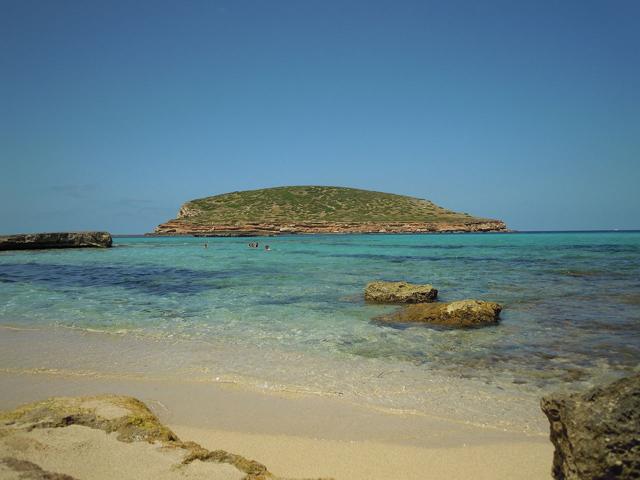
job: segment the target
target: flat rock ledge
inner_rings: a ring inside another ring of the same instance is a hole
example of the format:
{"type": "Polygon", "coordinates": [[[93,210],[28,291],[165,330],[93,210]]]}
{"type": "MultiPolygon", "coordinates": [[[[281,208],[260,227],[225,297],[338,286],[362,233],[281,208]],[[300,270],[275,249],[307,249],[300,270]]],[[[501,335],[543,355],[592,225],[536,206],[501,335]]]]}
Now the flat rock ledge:
{"type": "Polygon", "coordinates": [[[0,478],[46,479],[53,480],[75,480],[81,478],[106,479],[167,479],[278,480],[263,464],[223,450],[210,451],[191,441],[182,441],[170,429],[163,425],[143,403],[132,397],[109,395],[90,397],[59,397],[25,405],[9,412],[0,412],[0,478]]]}
{"type": "Polygon", "coordinates": [[[478,327],[497,324],[499,320],[499,315],[502,309],[501,305],[497,303],[475,300],[462,300],[453,302],[421,303],[407,306],[390,314],[377,317],[376,321],[382,323],[422,323],[449,327],[462,328],[478,327]]]}
{"type": "Polygon", "coordinates": [[[541,399],[541,407],[550,422],[550,439],[555,447],[552,471],[553,478],[557,480],[640,479],[640,375],[634,375],[609,384],[591,389],[583,393],[569,394],[552,394],[541,399]]]}
{"type": "Polygon", "coordinates": [[[393,304],[400,303],[426,303],[435,301],[438,291],[431,284],[414,284],[403,282],[374,281],[367,284],[364,293],[365,300],[369,302],[393,304]]]}
{"type": "Polygon", "coordinates": [[[23,234],[4,236],[0,236],[0,250],[46,249],[59,248],[84,248],[88,247],[101,248],[107,248],[112,246],[112,236],[107,232],[91,231],[93,232],[66,232],[23,234]]]}

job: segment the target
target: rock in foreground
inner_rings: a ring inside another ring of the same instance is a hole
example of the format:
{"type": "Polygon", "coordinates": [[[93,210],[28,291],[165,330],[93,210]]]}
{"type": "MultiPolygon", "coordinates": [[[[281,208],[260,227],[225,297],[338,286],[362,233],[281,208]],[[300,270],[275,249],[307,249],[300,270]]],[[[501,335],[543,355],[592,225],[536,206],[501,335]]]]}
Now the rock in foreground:
{"type": "Polygon", "coordinates": [[[405,282],[396,282],[377,281],[368,283],[365,289],[364,296],[366,301],[378,303],[423,303],[432,302],[436,299],[438,291],[432,285],[426,284],[412,284],[405,282]]]}
{"type": "Polygon", "coordinates": [[[166,479],[273,480],[277,478],[262,464],[222,450],[210,451],[193,442],[180,440],[171,430],[164,426],[142,402],[130,397],[103,395],[94,397],[55,398],[23,406],[9,412],[0,412],[0,478],[26,478],[72,480],[83,478],[102,479],[166,479]]]}
{"type": "Polygon", "coordinates": [[[555,480],[640,479],[640,374],[617,381],[605,386],[594,388],[584,393],[568,395],[556,394],[545,397],[541,400],[541,408],[550,421],[550,438],[555,447],[552,473],[555,480]]]}
{"type": "Polygon", "coordinates": [[[393,313],[379,317],[375,320],[385,323],[423,323],[458,328],[486,326],[498,323],[502,306],[496,303],[476,300],[463,300],[447,303],[423,303],[407,306],[393,313]]]}
{"type": "Polygon", "coordinates": [[[56,233],[46,233],[24,234],[5,236],[0,236],[0,250],[46,249],[59,248],[83,248],[87,247],[104,248],[112,247],[112,236],[107,232],[58,232],[56,233]]]}

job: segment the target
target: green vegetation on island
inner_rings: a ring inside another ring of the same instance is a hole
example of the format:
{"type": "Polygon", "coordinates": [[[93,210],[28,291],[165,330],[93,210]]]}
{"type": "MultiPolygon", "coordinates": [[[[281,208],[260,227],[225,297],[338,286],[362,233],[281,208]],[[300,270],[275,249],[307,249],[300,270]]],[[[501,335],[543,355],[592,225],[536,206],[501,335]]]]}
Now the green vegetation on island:
{"type": "Polygon", "coordinates": [[[316,186],[286,186],[255,190],[234,192],[193,200],[184,204],[183,209],[192,223],[201,224],[234,224],[272,222],[276,223],[357,222],[457,222],[473,220],[483,221],[487,219],[475,218],[466,213],[460,213],[445,209],[427,200],[402,195],[342,187],[316,186]]]}
{"type": "Polygon", "coordinates": [[[177,218],[161,225],[156,229],[156,233],[210,233],[221,232],[224,226],[233,227],[236,234],[247,234],[246,226],[278,227],[277,233],[316,233],[321,230],[332,233],[394,231],[441,231],[449,229],[456,231],[474,231],[505,230],[505,225],[500,221],[472,216],[443,208],[428,200],[401,195],[343,187],[321,186],[287,186],[227,193],[198,199],[186,202],[181,208],[177,218]]]}

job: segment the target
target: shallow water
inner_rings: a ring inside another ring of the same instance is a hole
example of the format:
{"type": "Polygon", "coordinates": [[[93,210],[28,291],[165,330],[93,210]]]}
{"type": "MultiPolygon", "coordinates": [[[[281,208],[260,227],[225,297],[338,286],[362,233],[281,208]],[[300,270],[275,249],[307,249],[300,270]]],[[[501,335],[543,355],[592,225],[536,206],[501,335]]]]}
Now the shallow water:
{"type": "MultiPolygon", "coordinates": [[[[130,370],[201,377],[226,378],[324,393],[351,394],[394,408],[420,409],[426,396],[425,381],[458,382],[463,379],[512,393],[535,396],[553,389],[588,385],[620,376],[638,368],[640,354],[640,233],[636,232],[587,233],[295,236],[264,239],[232,238],[116,238],[113,250],[58,250],[0,253],[0,324],[21,327],[64,327],[117,334],[127,339],[109,346],[124,355],[80,355],[55,363],[104,371],[130,370]],[[365,305],[362,296],[364,284],[375,279],[433,283],[444,302],[471,297],[503,303],[502,324],[478,330],[449,330],[418,326],[381,326],[370,319],[396,307],[365,305]],[[271,245],[272,252],[247,247],[247,243],[255,240],[271,245]],[[158,356],[150,359],[150,341],[158,346],[158,356]]],[[[12,361],[6,350],[2,359],[5,366],[12,361]]]]}

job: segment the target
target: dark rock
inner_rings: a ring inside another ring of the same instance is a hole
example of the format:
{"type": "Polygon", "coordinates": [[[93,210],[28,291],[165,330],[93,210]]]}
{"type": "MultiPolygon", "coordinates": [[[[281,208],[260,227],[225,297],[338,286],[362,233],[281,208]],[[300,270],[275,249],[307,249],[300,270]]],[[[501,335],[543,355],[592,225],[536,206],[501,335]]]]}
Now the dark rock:
{"type": "Polygon", "coordinates": [[[570,394],[554,394],[541,399],[541,408],[550,421],[550,438],[555,447],[552,471],[553,477],[558,480],[633,479],[640,479],[640,374],[616,381],[608,385],[594,388],[583,393],[570,394]]]}
{"type": "Polygon", "coordinates": [[[60,232],[56,233],[46,233],[24,234],[5,236],[0,236],[0,250],[46,249],[57,248],[74,248],[91,247],[106,248],[112,246],[112,236],[107,232],[60,232]]]}
{"type": "Polygon", "coordinates": [[[364,294],[366,301],[378,303],[422,303],[435,301],[438,291],[429,284],[413,284],[405,282],[396,282],[376,281],[367,284],[364,294]]]}
{"type": "Polygon", "coordinates": [[[448,303],[425,303],[410,305],[390,314],[379,317],[375,320],[385,323],[424,323],[452,327],[476,327],[494,324],[498,323],[502,306],[496,303],[474,300],[462,300],[448,303]]]}

